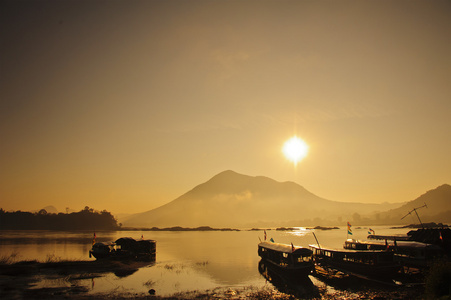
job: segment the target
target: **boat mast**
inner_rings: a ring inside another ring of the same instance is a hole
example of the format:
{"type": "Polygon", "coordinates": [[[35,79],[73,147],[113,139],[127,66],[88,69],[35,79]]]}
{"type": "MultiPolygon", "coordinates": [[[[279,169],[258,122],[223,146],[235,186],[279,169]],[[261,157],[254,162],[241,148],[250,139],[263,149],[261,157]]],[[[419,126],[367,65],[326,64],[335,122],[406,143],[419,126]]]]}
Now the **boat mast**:
{"type": "Polygon", "coordinates": [[[424,228],[424,226],[420,219],[419,214],[418,216],[417,209],[419,209],[425,207],[427,208],[427,206],[425,202],[424,205],[420,207],[415,208],[412,210],[407,214],[403,217],[402,216],[401,220],[405,218],[406,216],[410,215],[413,211],[415,212],[420,223],[422,227],[423,230],[424,228]]]}

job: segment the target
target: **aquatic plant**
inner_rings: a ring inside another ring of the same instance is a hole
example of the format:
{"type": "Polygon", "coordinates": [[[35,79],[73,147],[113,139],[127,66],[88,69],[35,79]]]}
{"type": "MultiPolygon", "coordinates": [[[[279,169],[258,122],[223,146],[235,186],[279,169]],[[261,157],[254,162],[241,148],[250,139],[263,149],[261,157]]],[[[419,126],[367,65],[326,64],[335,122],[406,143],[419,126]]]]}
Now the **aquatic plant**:
{"type": "Polygon", "coordinates": [[[59,256],[58,258],[55,254],[47,254],[46,259],[45,258],[44,263],[53,263],[58,262],[62,260],[59,256]]]}
{"type": "Polygon", "coordinates": [[[152,280],[149,280],[145,282],[144,281],[143,285],[149,287],[150,287],[154,286],[156,282],[152,280]]]}

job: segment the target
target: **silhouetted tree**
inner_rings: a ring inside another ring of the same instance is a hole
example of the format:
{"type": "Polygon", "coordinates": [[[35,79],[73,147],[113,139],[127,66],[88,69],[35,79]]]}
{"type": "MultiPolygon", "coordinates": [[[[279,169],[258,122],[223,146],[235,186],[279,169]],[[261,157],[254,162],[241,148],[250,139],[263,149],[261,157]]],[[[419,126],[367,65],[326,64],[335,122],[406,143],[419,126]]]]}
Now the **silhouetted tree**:
{"type": "Polygon", "coordinates": [[[30,212],[23,212],[19,211],[13,212],[6,212],[2,209],[0,209],[0,229],[31,229],[64,230],[114,230],[120,228],[117,221],[111,213],[105,210],[101,212],[97,212],[93,209],[86,206],[82,211],[68,214],[59,213],[57,214],[48,213],[44,209],[34,214],[30,212]]]}

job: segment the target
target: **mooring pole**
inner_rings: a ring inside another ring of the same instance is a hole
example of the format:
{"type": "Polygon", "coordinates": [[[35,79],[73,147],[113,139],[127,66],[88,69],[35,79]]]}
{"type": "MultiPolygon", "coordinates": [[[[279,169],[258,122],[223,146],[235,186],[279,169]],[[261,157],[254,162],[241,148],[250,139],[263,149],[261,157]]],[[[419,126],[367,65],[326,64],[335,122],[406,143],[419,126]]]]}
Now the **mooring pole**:
{"type": "Polygon", "coordinates": [[[313,234],[317,243],[319,248],[321,249],[319,242],[313,230],[312,232],[313,234]]]}
{"type": "Polygon", "coordinates": [[[415,212],[422,227],[422,229],[424,229],[424,225],[423,225],[417,212],[415,208],[414,210],[415,212]]]}

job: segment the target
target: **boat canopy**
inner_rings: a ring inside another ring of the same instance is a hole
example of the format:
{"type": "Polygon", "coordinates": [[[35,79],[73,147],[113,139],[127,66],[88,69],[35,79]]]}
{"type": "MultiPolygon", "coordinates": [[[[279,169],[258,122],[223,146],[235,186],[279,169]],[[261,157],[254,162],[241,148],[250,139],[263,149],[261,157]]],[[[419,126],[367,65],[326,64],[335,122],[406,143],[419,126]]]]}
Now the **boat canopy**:
{"type": "Polygon", "coordinates": [[[298,254],[304,256],[308,255],[312,255],[313,251],[307,248],[285,244],[276,243],[268,242],[265,241],[258,244],[258,246],[264,248],[279,252],[286,253],[291,253],[298,254]],[[293,248],[295,249],[293,252],[293,248]]]}
{"type": "Polygon", "coordinates": [[[313,249],[321,251],[325,251],[337,253],[350,254],[350,255],[357,254],[355,255],[362,254],[368,254],[377,253],[375,254],[383,253],[392,254],[392,252],[390,252],[383,250],[365,250],[345,249],[336,249],[324,247],[322,247],[316,244],[311,244],[308,246],[312,249],[313,249]]]}
{"type": "Polygon", "coordinates": [[[367,237],[368,239],[379,240],[390,240],[403,241],[407,241],[411,239],[410,236],[401,234],[397,235],[368,235],[367,237]]]}
{"type": "MultiPolygon", "coordinates": [[[[392,241],[388,244],[390,247],[407,248],[423,249],[438,250],[443,249],[436,245],[426,243],[411,241],[396,241],[392,241]]],[[[386,246],[387,244],[386,242],[382,241],[363,241],[351,239],[347,239],[345,243],[352,243],[366,245],[371,245],[386,246]]]]}
{"type": "Polygon", "coordinates": [[[111,242],[97,242],[93,244],[93,248],[105,248],[105,247],[107,248],[113,245],[111,242]]]}

